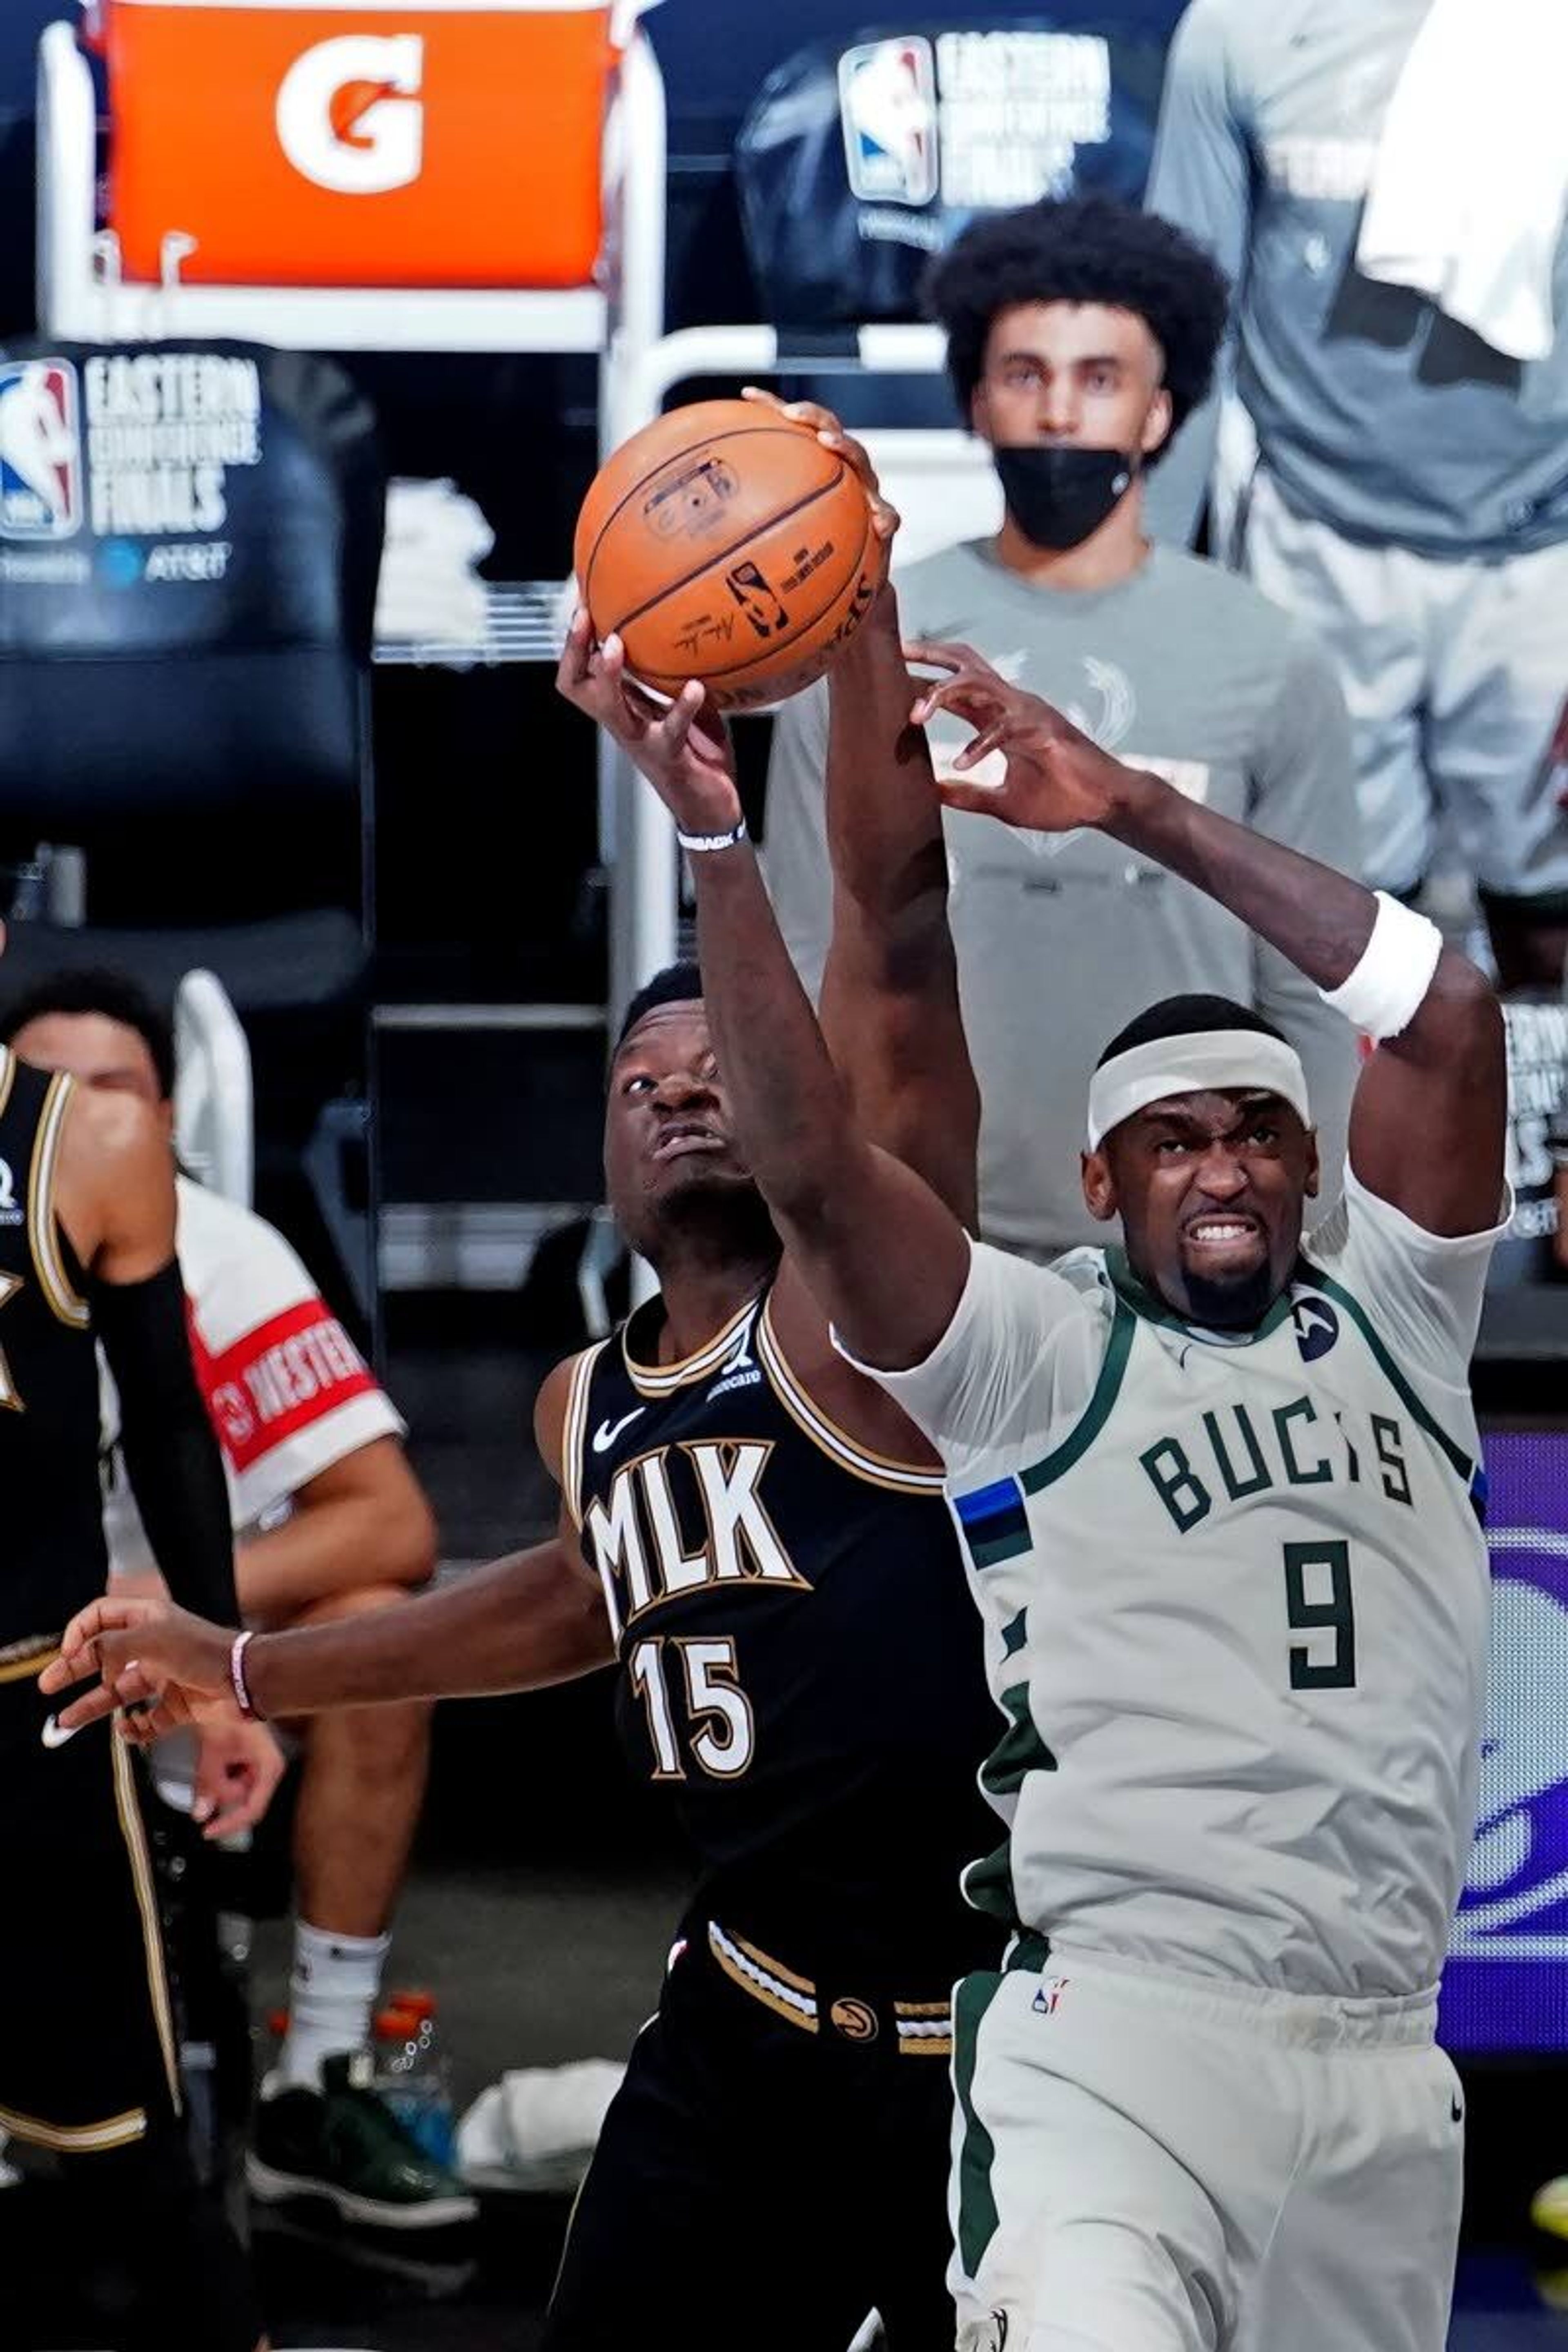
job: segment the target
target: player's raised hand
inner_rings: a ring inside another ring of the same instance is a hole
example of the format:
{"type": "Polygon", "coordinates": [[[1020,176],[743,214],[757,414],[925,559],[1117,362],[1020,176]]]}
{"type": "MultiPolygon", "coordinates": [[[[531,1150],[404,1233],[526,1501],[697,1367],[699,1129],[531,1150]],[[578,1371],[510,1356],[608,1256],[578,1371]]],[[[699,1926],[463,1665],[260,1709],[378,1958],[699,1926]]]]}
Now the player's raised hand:
{"type": "Polygon", "coordinates": [[[728,736],[700,682],[689,680],[672,704],[660,704],[627,675],[624,645],[616,634],[595,646],[588,614],[579,610],[571,625],[556,675],[557,690],[615,739],[658,793],[681,829],[692,833],[729,832],[741,821],[742,809],[728,736]]]}
{"type": "Polygon", "coordinates": [[[58,1728],[69,1732],[123,1708],[120,1729],[139,1746],[185,1725],[232,1724],[241,1721],[229,1676],[229,1656],[235,1634],[167,1601],[107,1596],[91,1602],[72,1620],[62,1638],[60,1654],[39,1676],[39,1689],[51,1696],[92,1676],[99,1685],[58,1713],[58,1728]]]}
{"type": "Polygon", "coordinates": [[[745,386],[741,394],[743,400],[772,409],[786,421],[815,434],[823,446],[837,453],[860,478],[871,508],[873,531],[886,547],[900,526],[900,515],[881,493],[879,480],[868,452],[858,439],[848,434],[835,413],[818,403],[807,401],[786,402],[762,387],[745,386]]]}
{"type": "Polygon", "coordinates": [[[948,673],[938,681],[917,680],[910,723],[922,727],[937,710],[949,710],[977,730],[936,783],[945,806],[991,815],[1016,827],[1045,832],[1064,832],[1100,825],[1111,815],[1118,782],[1128,772],[1044,699],[1005,680],[973,649],[964,645],[920,640],[905,643],[904,655],[911,664],[948,673]],[[965,782],[953,772],[971,771],[994,752],[1005,761],[1004,779],[994,785],[965,782]]]}

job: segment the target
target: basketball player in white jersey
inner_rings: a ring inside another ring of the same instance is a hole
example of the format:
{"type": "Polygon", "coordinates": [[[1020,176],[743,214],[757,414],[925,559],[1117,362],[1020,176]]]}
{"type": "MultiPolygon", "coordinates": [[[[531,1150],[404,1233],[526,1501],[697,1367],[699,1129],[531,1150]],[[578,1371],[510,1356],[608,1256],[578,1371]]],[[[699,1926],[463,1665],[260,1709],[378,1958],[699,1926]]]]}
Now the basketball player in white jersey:
{"type": "Polygon", "coordinates": [[[1205,891],[1307,974],[1377,1045],[1358,1084],[1342,1206],[1303,1240],[1320,1171],[1300,1061],[1264,1020],[1212,997],[1158,1004],[1110,1043],[1090,1088],[1082,1180],[1097,1216],[1121,1219],[1126,1248],[1077,1252],[1047,1270],[975,1244],[912,1171],[865,1141],[773,923],[731,778],[702,735],[699,688],[626,737],[691,851],[709,1016],[746,1158],[849,1359],[881,1381],[940,1449],[973,1572],[1004,1729],[984,1778],[1008,1836],[967,1874],[972,1901],[1002,1910],[1015,1929],[1005,1969],[966,1979],[958,2000],[954,2282],[964,2352],[1441,2352],[1460,2206],[1462,2103],[1454,2072],[1433,2041],[1436,1983],[1473,1818],[1488,1605],[1476,1432],[1466,1380],[1489,1250],[1505,1214],[1503,1026],[1489,985],[1420,916],[1125,767],[962,647],[911,648],[943,681],[921,689],[911,716],[952,709],[978,730],[959,767],[996,755],[988,789],[959,776],[945,799],[1042,832],[1092,826],[1205,891]]]}

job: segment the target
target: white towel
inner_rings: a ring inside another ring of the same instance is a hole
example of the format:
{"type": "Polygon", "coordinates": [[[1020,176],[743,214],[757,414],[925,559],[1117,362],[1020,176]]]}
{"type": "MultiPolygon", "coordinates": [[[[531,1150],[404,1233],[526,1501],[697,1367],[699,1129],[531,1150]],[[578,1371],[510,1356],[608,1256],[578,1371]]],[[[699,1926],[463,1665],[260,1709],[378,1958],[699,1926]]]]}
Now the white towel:
{"type": "Polygon", "coordinates": [[[619,2062],[586,2060],[558,2066],[513,2070],[486,2090],[462,2117],[458,2129],[458,2160],[464,2178],[481,2184],[545,2189],[571,2183],[581,2177],[598,2137],[605,2112],[626,2071],[619,2062]]]}
{"type": "Polygon", "coordinates": [[[1357,265],[1364,276],[1415,289],[1498,351],[1522,362],[1547,357],[1554,341],[1552,276],[1568,194],[1568,138],[1563,113],[1568,84],[1568,0],[1435,0],[1409,50],[1389,106],[1358,242],[1357,265]]]}
{"type": "Polygon", "coordinates": [[[476,502],[457,489],[451,479],[424,480],[398,478],[388,484],[384,537],[375,617],[376,638],[474,645],[484,642],[488,626],[489,592],[474,568],[494,546],[494,534],[476,502]]]}

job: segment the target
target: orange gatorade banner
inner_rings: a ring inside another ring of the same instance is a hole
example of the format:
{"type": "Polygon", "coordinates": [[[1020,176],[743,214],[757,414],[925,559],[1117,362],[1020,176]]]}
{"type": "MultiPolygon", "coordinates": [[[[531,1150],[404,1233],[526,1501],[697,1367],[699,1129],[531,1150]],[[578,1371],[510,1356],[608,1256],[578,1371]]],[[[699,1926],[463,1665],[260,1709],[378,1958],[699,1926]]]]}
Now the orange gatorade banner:
{"type": "Polygon", "coordinates": [[[179,274],[189,282],[470,288],[580,286],[591,280],[601,238],[600,141],[615,53],[609,0],[423,0],[423,5],[306,5],[306,0],[108,0],[99,23],[108,62],[111,116],[110,214],[128,278],[157,280],[163,236],[176,230],[196,240],[179,274]]]}

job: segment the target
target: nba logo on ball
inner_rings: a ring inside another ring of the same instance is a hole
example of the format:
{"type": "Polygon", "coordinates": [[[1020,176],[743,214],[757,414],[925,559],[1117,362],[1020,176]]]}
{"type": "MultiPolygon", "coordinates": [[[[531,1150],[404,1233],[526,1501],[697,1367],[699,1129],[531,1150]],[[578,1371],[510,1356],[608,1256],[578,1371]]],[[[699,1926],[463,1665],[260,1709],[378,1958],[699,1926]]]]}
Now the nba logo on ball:
{"type": "Polygon", "coordinates": [[[934,61],[930,42],[921,36],[864,43],[844,52],[837,66],[840,108],[850,193],[858,200],[919,206],[930,203],[938,192],[940,171],[934,61]]]}
{"type": "Polygon", "coordinates": [[[46,359],[0,364],[0,537],[15,541],[57,541],[75,535],[82,521],[82,467],[77,376],[73,364],[63,360],[46,359]]]}
{"type": "Polygon", "coordinates": [[[726,573],[726,584],[757,635],[765,639],[788,627],[789,614],[755,562],[743,562],[726,573]]]}

